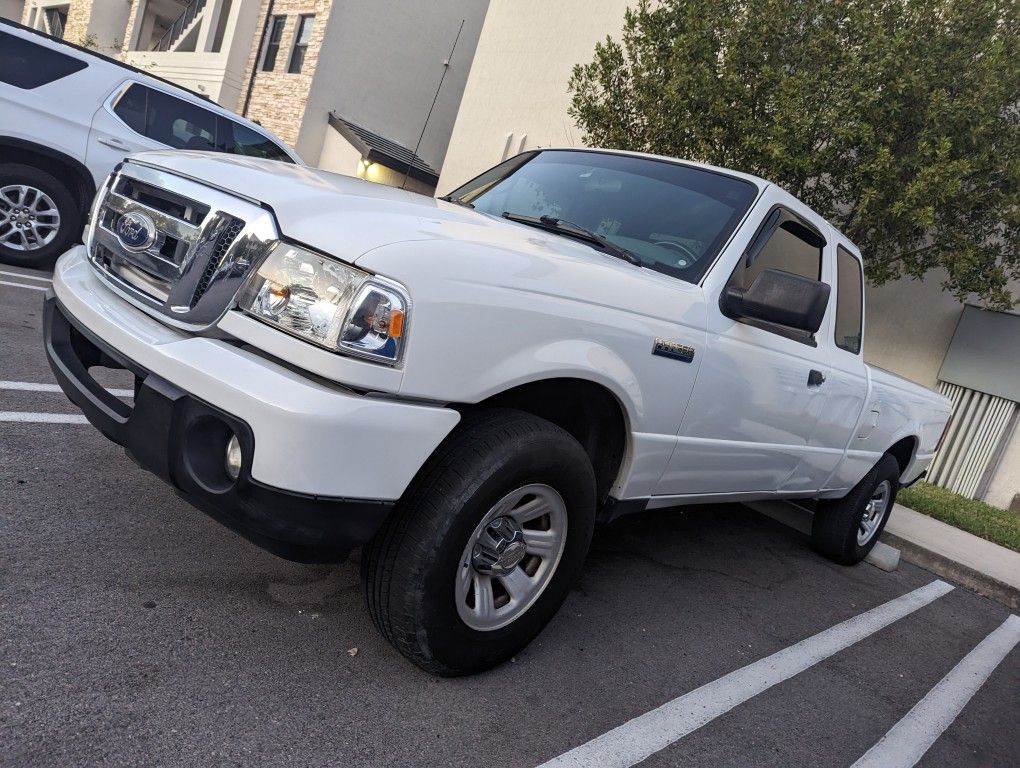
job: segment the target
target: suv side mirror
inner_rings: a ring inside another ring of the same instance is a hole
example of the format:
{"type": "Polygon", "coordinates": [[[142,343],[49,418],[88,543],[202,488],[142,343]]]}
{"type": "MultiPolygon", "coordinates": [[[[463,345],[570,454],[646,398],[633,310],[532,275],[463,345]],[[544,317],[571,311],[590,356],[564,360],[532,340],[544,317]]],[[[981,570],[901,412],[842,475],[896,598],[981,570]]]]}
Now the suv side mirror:
{"type": "Polygon", "coordinates": [[[720,304],[724,314],[732,318],[747,318],[775,324],[810,333],[816,333],[823,319],[831,289],[828,284],[776,269],[764,269],[746,290],[730,286],[723,293],[720,304]]]}

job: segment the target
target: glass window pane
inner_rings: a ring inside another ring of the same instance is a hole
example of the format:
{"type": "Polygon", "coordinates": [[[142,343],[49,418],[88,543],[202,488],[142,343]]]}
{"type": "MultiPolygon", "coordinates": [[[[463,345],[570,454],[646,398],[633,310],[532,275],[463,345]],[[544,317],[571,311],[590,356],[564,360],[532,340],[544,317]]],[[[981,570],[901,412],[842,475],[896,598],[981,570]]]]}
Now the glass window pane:
{"type": "Polygon", "coordinates": [[[223,138],[221,142],[223,150],[232,154],[276,160],[287,162],[293,162],[283,149],[267,137],[256,131],[246,126],[220,117],[220,134],[223,138]]]}
{"type": "Polygon", "coordinates": [[[311,35],[314,24],[314,15],[302,15],[299,19],[294,45],[288,69],[288,73],[301,73],[311,35]]]}
{"type": "Polygon", "coordinates": [[[285,25],[286,20],[286,16],[273,16],[271,22],[269,33],[266,40],[266,46],[263,59],[262,71],[272,71],[274,70],[285,25]]]}
{"type": "Polygon", "coordinates": [[[473,205],[478,211],[497,216],[507,213],[531,217],[549,216],[588,229],[637,256],[646,267],[688,281],[697,283],[755,197],[757,189],[753,185],[730,176],[672,162],[597,152],[545,150],[512,158],[456,190],[451,196],[473,205]]]}
{"type": "Polygon", "coordinates": [[[148,100],[144,134],[154,140],[174,148],[211,151],[216,149],[216,118],[215,114],[197,106],[155,90],[148,89],[148,100]]]}
{"type": "Polygon", "coordinates": [[[837,250],[837,302],[835,328],[835,342],[838,347],[854,354],[861,353],[863,301],[863,282],[861,266],[857,259],[840,246],[837,250]]]}
{"type": "Polygon", "coordinates": [[[24,89],[32,89],[55,81],[86,68],[87,62],[13,35],[0,32],[0,82],[24,89]]]}
{"type": "Polygon", "coordinates": [[[798,234],[792,222],[787,221],[780,224],[743,272],[742,287],[748,288],[762,271],[769,269],[779,270],[816,280],[820,280],[822,253],[821,248],[808,242],[798,234]]]}
{"type": "Polygon", "coordinates": [[[129,127],[138,133],[145,134],[145,117],[147,105],[147,89],[136,84],[130,86],[117,101],[114,107],[115,114],[129,127]]]}

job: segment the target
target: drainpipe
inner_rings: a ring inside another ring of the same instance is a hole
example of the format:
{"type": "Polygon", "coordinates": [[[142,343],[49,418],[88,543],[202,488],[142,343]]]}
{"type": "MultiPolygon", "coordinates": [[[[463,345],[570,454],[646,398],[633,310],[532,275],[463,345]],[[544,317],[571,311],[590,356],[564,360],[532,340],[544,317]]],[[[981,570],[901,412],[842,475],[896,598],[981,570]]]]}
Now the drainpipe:
{"type": "Polygon", "coordinates": [[[260,61],[261,54],[264,48],[266,36],[272,19],[274,6],[274,0],[268,0],[267,8],[262,30],[259,39],[258,47],[256,53],[251,72],[248,79],[243,107],[241,115],[247,118],[256,75],[260,61]]]}

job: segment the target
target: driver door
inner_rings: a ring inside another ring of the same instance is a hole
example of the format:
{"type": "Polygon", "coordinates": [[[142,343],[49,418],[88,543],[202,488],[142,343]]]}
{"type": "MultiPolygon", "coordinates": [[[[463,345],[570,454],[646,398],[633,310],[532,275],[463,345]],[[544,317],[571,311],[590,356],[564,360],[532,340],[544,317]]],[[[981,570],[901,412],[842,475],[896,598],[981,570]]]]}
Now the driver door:
{"type": "Polygon", "coordinates": [[[821,354],[814,337],[827,333],[830,311],[826,314],[816,335],[768,323],[727,317],[720,307],[719,296],[729,286],[747,288],[764,269],[780,270],[824,283],[828,267],[826,256],[831,247],[822,233],[829,231],[824,222],[784,193],[772,189],[778,199],[761,201],[767,211],[750,241],[729,264],[716,264],[713,286],[705,285],[709,301],[708,340],[700,373],[678,434],[677,446],[655,492],[661,496],[705,496],[771,493],[784,488],[792,480],[801,485],[821,482],[828,459],[811,441],[825,404],[824,380],[829,374],[827,358],[821,354]]]}

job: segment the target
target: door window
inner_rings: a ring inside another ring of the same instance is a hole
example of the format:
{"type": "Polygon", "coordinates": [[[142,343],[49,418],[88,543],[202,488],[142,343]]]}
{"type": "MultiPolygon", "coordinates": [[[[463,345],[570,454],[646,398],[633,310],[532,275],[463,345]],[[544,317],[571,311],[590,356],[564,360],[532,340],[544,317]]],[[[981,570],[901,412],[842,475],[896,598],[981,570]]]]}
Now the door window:
{"type": "MultiPolygon", "coordinates": [[[[816,281],[821,280],[823,251],[825,240],[812,226],[795,214],[777,206],[768,215],[751,242],[727,283],[727,288],[733,287],[747,290],[764,270],[771,269],[790,273],[816,281]]],[[[750,318],[741,318],[740,322],[760,328],[812,346],[817,345],[813,333],[750,318]]]]}
{"type": "Polygon", "coordinates": [[[776,208],[770,213],[749,246],[741,263],[731,279],[730,284],[746,289],[763,270],[770,269],[784,271],[814,280],[821,279],[823,239],[816,231],[794,215],[780,208],[776,208]]]}
{"type": "Polygon", "coordinates": [[[225,152],[239,155],[262,158],[287,162],[293,162],[292,158],[278,145],[262,134],[246,126],[222,117],[219,118],[218,135],[220,139],[220,149],[225,152]]]}
{"type": "Polygon", "coordinates": [[[835,346],[858,355],[861,351],[863,303],[863,278],[860,262],[840,245],[837,249],[837,300],[835,322],[835,346]]]}
{"type": "Polygon", "coordinates": [[[7,33],[0,32],[0,82],[24,89],[33,89],[50,83],[86,68],[87,62],[71,56],[7,33]]]}
{"type": "Polygon", "coordinates": [[[114,112],[132,129],[153,140],[173,148],[211,151],[217,149],[216,132],[217,116],[212,112],[183,100],[134,83],[120,98],[114,108],[114,112]]]}

